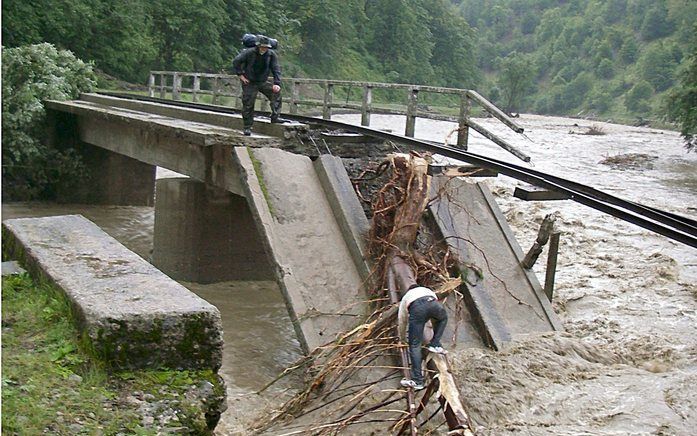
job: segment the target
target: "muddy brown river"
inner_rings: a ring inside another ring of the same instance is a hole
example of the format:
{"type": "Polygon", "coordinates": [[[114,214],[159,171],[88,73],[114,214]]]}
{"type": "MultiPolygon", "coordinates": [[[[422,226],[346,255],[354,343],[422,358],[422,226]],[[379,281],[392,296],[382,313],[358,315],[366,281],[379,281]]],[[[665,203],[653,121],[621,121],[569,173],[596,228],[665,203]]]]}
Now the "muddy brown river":
{"type": "MultiPolygon", "coordinates": [[[[498,352],[481,349],[451,351],[453,367],[466,406],[478,428],[478,435],[697,435],[697,250],[570,201],[524,202],[512,197],[517,181],[501,176],[488,182],[524,250],[532,244],[544,214],[556,212],[562,233],[554,305],[565,327],[565,332],[519,339],[510,349],[498,352]]],[[[479,121],[531,156],[534,168],[599,188],[618,196],[695,218],[697,214],[697,153],[686,154],[677,132],[572,119],[523,115],[518,121],[526,128],[525,136],[517,135],[490,118],[479,121]],[[593,125],[606,134],[592,137],[581,134],[593,125]]],[[[210,285],[183,284],[221,309],[224,327],[225,349],[222,372],[228,384],[229,408],[217,429],[218,434],[242,434],[261,408],[272,406],[289,393],[291,381],[280,381],[262,395],[254,394],[301,354],[278,287],[272,282],[227,282],[210,285]]],[[[2,218],[80,213],[147,260],[152,246],[153,209],[145,207],[114,207],[33,203],[14,203],[2,205],[2,218]]],[[[415,136],[442,142],[455,124],[418,119],[415,136]]],[[[526,165],[475,133],[470,138],[470,151],[526,165]]],[[[403,133],[404,117],[372,115],[371,126],[403,133]]],[[[341,115],[334,119],[359,124],[361,116],[341,115]]],[[[545,263],[539,260],[534,269],[543,282],[545,263]]]]}

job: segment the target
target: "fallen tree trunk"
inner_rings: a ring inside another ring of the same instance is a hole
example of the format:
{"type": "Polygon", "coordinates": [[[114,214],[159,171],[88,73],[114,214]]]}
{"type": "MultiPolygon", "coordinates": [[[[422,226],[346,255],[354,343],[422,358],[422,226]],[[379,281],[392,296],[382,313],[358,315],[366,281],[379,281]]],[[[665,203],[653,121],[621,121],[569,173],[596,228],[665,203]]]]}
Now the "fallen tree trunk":
{"type": "Polygon", "coordinates": [[[435,290],[440,299],[448,298],[462,283],[460,278],[449,278],[447,250],[436,250],[416,244],[424,212],[428,203],[430,178],[427,173],[428,161],[420,155],[391,155],[392,177],[379,192],[373,202],[373,224],[370,235],[371,251],[375,264],[373,275],[380,286],[374,292],[375,311],[363,324],[318,348],[309,356],[293,366],[293,370],[311,374],[311,379],[304,390],[282,406],[275,415],[260,422],[256,430],[260,432],[291,417],[296,422],[302,419],[304,431],[314,434],[337,434],[349,426],[382,423],[391,423],[391,429],[398,434],[408,430],[411,435],[417,435],[419,427],[427,423],[438,410],[436,404],[429,408],[433,414],[421,422],[417,422],[420,413],[428,407],[429,399],[436,393],[446,418],[450,431],[469,432],[469,421],[457,394],[457,388],[446,366],[434,366],[430,369],[436,373],[420,400],[411,387],[405,391],[396,390],[394,376],[409,376],[407,349],[397,338],[397,318],[398,304],[404,292],[415,282],[435,290]],[[401,391],[406,397],[406,410],[400,411],[387,406],[402,398],[401,391]]]}

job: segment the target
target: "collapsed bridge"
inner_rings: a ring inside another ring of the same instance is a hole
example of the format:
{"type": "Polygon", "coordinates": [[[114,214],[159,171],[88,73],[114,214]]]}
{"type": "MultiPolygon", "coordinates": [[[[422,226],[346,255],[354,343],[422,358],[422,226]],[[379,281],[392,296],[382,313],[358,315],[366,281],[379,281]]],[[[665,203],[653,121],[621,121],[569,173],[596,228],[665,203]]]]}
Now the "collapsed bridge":
{"type": "MultiPolygon", "coordinates": [[[[353,160],[370,156],[380,159],[393,148],[366,136],[326,147],[335,155],[321,155],[312,138],[314,120],[297,118],[306,122],[277,125],[258,123],[261,134],[247,139],[240,134],[241,118],[231,111],[217,107],[172,105],[167,102],[109,95],[86,95],[76,102],[48,102],[55,125],[56,146],[77,146],[98,170],[91,191],[66,193],[86,197],[85,201],[119,204],[152,204],[155,191],[155,238],[152,263],[174,278],[197,281],[274,277],[284,293],[295,330],[305,353],[310,353],[355,326],[370,310],[366,286],[372,270],[364,239],[369,225],[341,158],[353,160]],[[154,166],[166,167],[189,177],[179,179],[154,180],[154,166]]],[[[459,178],[447,183],[448,175],[439,175],[433,185],[446,187],[448,195],[433,198],[428,213],[450,250],[456,254],[465,277],[474,264],[483,272],[481,279],[459,287],[470,309],[460,328],[447,334],[451,347],[490,346],[499,349],[522,334],[557,330],[561,328],[535,275],[521,266],[522,252],[485,185],[459,178]]],[[[390,139],[418,148],[463,157],[462,151],[390,135],[390,139]]],[[[666,222],[678,223],[671,228],[689,242],[691,222],[666,215],[666,222]]],[[[360,133],[379,137],[384,134],[363,129],[360,133]]],[[[505,175],[510,166],[497,168],[505,175]]],[[[567,189],[557,180],[553,187],[567,189]]]]}

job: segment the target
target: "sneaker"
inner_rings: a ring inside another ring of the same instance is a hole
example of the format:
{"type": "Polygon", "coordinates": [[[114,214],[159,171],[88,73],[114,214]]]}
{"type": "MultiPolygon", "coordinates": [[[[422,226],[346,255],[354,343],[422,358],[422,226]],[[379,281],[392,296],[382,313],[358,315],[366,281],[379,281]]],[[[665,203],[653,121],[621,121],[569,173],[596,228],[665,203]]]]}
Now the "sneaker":
{"type": "Polygon", "coordinates": [[[249,128],[245,128],[243,131],[244,136],[251,136],[251,129],[249,128]]]}
{"type": "Polygon", "coordinates": [[[448,351],[443,348],[444,347],[438,346],[430,346],[430,344],[427,348],[427,350],[434,353],[441,354],[443,355],[448,354],[448,351]]]}
{"type": "Polygon", "coordinates": [[[281,124],[290,122],[291,121],[281,118],[271,118],[270,122],[273,123],[277,124],[281,124]]]}
{"type": "Polygon", "coordinates": [[[409,379],[402,379],[400,382],[401,386],[409,388],[413,388],[415,390],[420,390],[424,389],[424,387],[423,383],[418,383],[413,380],[409,379]]]}

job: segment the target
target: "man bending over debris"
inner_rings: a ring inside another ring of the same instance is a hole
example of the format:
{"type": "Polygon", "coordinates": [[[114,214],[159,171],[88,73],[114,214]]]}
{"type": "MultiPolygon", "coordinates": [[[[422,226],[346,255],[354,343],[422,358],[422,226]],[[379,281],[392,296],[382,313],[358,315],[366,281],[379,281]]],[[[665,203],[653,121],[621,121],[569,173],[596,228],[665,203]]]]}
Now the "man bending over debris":
{"type": "Polygon", "coordinates": [[[409,289],[401,300],[398,313],[398,328],[400,339],[405,342],[408,321],[408,340],[411,365],[411,379],[401,379],[401,386],[410,387],[416,390],[424,389],[424,379],[422,373],[422,353],[421,349],[424,336],[424,328],[427,321],[432,319],[433,329],[433,336],[427,349],[432,352],[442,354],[448,353],[443,348],[440,341],[447,324],[447,313],[445,307],[437,300],[437,296],[431,289],[414,284],[409,289]]]}

